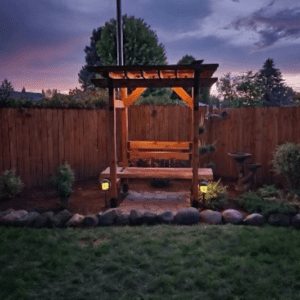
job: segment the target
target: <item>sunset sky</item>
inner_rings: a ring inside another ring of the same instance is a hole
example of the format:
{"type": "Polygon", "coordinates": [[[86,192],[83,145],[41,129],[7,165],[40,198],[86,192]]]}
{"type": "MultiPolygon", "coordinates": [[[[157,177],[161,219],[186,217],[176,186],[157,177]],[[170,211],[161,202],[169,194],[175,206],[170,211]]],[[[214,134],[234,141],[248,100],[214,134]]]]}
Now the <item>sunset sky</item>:
{"type": "MultiPolygon", "coordinates": [[[[165,47],[168,63],[175,64],[186,54],[192,55],[197,59],[203,59],[205,64],[218,63],[220,67],[213,76],[220,78],[230,71],[234,77],[252,70],[255,74],[269,57],[274,60],[275,67],[280,70],[287,85],[300,93],[300,2],[296,0],[158,0],[122,0],[122,14],[143,19],[157,34],[159,40],[165,47]]],[[[62,93],[68,93],[69,89],[79,88],[78,74],[85,61],[84,47],[89,45],[93,29],[100,27],[112,18],[116,18],[116,0],[0,0],[0,83],[6,78],[10,81],[16,91],[20,91],[24,85],[26,91],[39,92],[43,89],[56,89],[62,93]]],[[[216,92],[213,86],[212,93],[216,92]]]]}

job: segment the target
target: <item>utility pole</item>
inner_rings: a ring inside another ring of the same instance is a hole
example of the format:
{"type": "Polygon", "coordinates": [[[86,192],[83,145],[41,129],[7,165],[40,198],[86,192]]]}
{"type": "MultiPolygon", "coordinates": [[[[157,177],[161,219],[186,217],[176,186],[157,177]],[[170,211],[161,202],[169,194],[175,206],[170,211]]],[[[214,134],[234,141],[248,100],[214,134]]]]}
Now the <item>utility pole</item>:
{"type": "Polygon", "coordinates": [[[117,0],[117,24],[116,28],[117,46],[117,65],[122,66],[123,64],[123,40],[122,25],[122,21],[121,4],[121,0],[117,0]]]}

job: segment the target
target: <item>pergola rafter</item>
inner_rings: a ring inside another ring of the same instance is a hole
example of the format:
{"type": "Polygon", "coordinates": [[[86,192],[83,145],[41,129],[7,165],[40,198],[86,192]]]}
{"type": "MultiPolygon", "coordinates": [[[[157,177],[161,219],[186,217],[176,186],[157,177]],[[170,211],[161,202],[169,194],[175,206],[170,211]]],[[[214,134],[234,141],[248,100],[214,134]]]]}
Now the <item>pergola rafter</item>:
{"type": "MultiPolygon", "coordinates": [[[[115,107],[122,107],[122,158],[123,166],[128,167],[128,148],[128,144],[136,148],[130,153],[131,157],[145,157],[149,158],[156,157],[183,159],[191,158],[192,162],[192,199],[198,199],[198,180],[202,173],[198,170],[199,152],[198,154],[199,99],[199,88],[202,87],[210,88],[219,78],[211,78],[213,74],[218,68],[219,64],[202,64],[203,60],[197,61],[190,65],[167,65],[145,66],[89,66],[87,70],[100,74],[105,79],[91,79],[92,83],[97,87],[109,89],[109,126],[111,138],[110,141],[110,165],[111,195],[112,199],[117,197],[117,177],[116,154],[116,116],[115,107]],[[182,142],[176,149],[176,143],[172,142],[152,142],[144,143],[140,141],[128,143],[128,107],[143,93],[146,88],[156,88],[158,87],[171,87],[192,110],[192,114],[191,133],[192,141],[182,142]],[[115,88],[120,88],[121,99],[116,101],[115,97],[115,88]],[[192,97],[184,89],[192,86],[192,97]],[[140,146],[145,145],[149,148],[142,152],[140,146]],[[133,89],[130,95],[127,95],[127,88],[133,89]],[[186,149],[182,149],[185,142],[190,146],[186,149]],[[168,152],[155,151],[160,150],[163,146],[168,152]]],[[[203,177],[209,179],[213,176],[207,169],[203,169],[203,177]]],[[[127,168],[126,172],[122,174],[118,173],[120,178],[131,171],[127,168]]],[[[189,171],[185,169],[184,179],[189,171]]],[[[173,169],[173,173],[180,172],[184,172],[173,169]]],[[[155,172],[159,172],[158,168],[155,172]]]]}

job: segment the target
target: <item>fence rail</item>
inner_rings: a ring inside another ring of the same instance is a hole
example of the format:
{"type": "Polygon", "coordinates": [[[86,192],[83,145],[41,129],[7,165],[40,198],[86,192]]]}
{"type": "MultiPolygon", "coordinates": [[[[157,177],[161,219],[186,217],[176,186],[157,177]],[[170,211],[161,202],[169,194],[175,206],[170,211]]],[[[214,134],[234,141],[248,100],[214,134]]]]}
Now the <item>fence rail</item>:
{"type": "MultiPolygon", "coordinates": [[[[98,176],[109,164],[108,158],[109,152],[108,145],[109,137],[108,118],[106,110],[74,109],[46,109],[30,108],[23,111],[11,108],[1,108],[0,113],[0,172],[15,168],[27,187],[40,186],[47,184],[49,179],[61,163],[68,161],[75,172],[77,180],[98,176]]],[[[199,139],[206,144],[216,143],[216,151],[212,154],[200,156],[200,165],[203,166],[211,160],[216,166],[213,174],[220,176],[237,177],[237,171],[232,158],[227,154],[231,152],[244,152],[251,153],[253,162],[262,163],[262,168],[258,170],[257,178],[259,183],[267,182],[273,179],[270,162],[277,145],[286,141],[300,143],[300,107],[286,107],[282,108],[253,108],[227,109],[227,119],[212,118],[204,121],[207,130],[199,139]]],[[[130,106],[128,116],[129,140],[186,141],[190,139],[190,127],[189,122],[191,115],[189,107],[171,106],[130,106]]],[[[121,110],[117,109],[117,156],[121,159],[121,110]]],[[[201,108],[200,112],[203,120],[207,108],[201,108]]],[[[213,113],[217,114],[222,111],[216,109],[213,113]]]]}

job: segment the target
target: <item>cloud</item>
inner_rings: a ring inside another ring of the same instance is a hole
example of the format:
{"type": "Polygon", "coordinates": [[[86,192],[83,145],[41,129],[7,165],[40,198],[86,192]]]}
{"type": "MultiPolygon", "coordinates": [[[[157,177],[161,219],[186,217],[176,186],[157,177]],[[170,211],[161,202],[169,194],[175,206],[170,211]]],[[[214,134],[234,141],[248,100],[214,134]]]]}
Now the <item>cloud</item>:
{"type": "Polygon", "coordinates": [[[245,18],[239,18],[223,28],[224,29],[229,29],[233,28],[236,30],[241,30],[245,29],[257,33],[259,40],[253,44],[256,48],[253,50],[259,50],[264,49],[284,40],[289,39],[296,40],[300,38],[300,6],[290,6],[287,2],[284,8],[281,2],[279,7],[275,5],[275,1],[269,2],[269,4],[253,13],[249,16],[245,18]]]}

